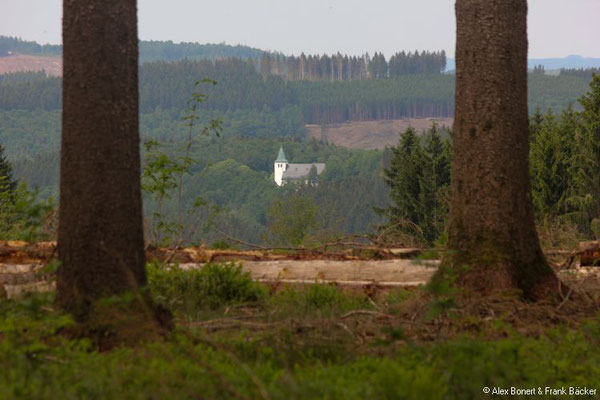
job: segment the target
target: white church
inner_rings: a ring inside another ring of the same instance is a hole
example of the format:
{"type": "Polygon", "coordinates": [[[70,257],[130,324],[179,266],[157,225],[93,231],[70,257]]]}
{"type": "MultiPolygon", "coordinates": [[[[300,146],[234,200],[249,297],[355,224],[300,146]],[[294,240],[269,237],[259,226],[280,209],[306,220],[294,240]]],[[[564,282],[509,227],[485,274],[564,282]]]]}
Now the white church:
{"type": "Polygon", "coordinates": [[[274,180],[279,187],[290,181],[298,181],[307,180],[310,172],[313,167],[316,169],[317,175],[321,174],[325,168],[326,164],[322,163],[296,164],[289,163],[285,156],[282,146],[280,146],[278,156],[274,163],[274,180]]]}

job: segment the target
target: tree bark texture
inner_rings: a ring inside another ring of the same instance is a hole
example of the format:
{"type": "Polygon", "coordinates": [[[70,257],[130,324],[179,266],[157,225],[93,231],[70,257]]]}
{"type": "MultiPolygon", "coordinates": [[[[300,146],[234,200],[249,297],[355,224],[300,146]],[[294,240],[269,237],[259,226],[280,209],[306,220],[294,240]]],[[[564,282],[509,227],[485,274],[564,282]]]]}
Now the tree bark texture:
{"type": "Polygon", "coordinates": [[[63,0],[63,23],[64,67],[60,199],[60,215],[58,237],[58,252],[62,264],[58,274],[57,289],[57,301],[62,307],[78,316],[83,315],[94,300],[136,289],[146,283],[140,179],[139,129],[138,112],[138,48],[136,0],[63,0]]]}
{"type": "Polygon", "coordinates": [[[457,33],[456,56],[456,108],[453,133],[453,170],[449,234],[450,263],[455,267],[464,267],[459,277],[459,284],[484,293],[519,288],[527,298],[540,298],[555,289],[558,283],[541,250],[534,222],[528,161],[527,57],[527,0],[456,0],[457,33]]]}

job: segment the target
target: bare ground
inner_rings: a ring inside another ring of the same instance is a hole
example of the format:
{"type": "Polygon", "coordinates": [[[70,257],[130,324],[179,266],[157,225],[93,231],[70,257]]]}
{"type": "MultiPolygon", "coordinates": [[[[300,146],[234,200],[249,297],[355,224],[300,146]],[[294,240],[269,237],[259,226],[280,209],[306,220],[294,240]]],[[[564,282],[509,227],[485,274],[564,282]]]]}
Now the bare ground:
{"type": "Polygon", "coordinates": [[[440,126],[452,127],[453,118],[406,118],[394,120],[364,121],[349,122],[340,124],[318,125],[306,125],[309,137],[318,140],[323,140],[336,145],[350,148],[371,149],[381,149],[387,146],[397,145],[399,138],[399,134],[409,127],[415,128],[419,133],[429,128],[434,121],[440,126]]]}
{"type": "Polygon", "coordinates": [[[22,55],[16,54],[5,57],[0,57],[0,75],[9,73],[29,71],[45,71],[48,76],[62,76],[62,59],[61,57],[22,55]]]}

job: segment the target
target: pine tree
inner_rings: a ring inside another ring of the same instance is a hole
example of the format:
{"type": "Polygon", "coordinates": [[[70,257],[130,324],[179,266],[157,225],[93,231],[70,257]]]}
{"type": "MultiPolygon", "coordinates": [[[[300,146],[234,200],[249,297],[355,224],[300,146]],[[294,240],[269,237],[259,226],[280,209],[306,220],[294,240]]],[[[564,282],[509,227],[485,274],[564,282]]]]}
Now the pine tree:
{"type": "Polygon", "coordinates": [[[527,84],[527,0],[456,0],[457,31],[456,60],[456,108],[453,136],[452,191],[449,221],[448,252],[444,264],[450,268],[441,268],[433,279],[441,279],[447,271],[456,272],[459,286],[484,294],[519,289],[527,299],[534,300],[556,296],[558,288],[557,277],[546,261],[535,229],[528,162],[529,144],[528,135],[527,84]]]}
{"type": "Polygon", "coordinates": [[[536,107],[536,108],[533,115],[530,119],[529,124],[529,136],[530,142],[535,137],[541,128],[542,124],[544,120],[544,116],[542,112],[541,111],[540,107],[536,107]]]}
{"type": "Polygon", "coordinates": [[[534,207],[539,218],[558,215],[565,212],[565,205],[570,185],[570,180],[568,172],[570,160],[570,142],[561,137],[558,120],[549,112],[540,123],[536,123],[530,150],[530,164],[532,188],[532,198],[534,207]]]}
{"type": "Polygon", "coordinates": [[[420,140],[413,128],[409,127],[401,135],[398,145],[391,148],[392,155],[389,168],[384,169],[384,180],[390,188],[390,207],[377,212],[386,217],[387,222],[379,228],[391,231],[396,231],[408,230],[414,232],[414,226],[420,227],[417,231],[421,231],[422,219],[421,190],[422,166],[424,157],[420,144],[420,140]]]}
{"type": "Polygon", "coordinates": [[[2,194],[2,202],[8,199],[12,199],[15,190],[17,186],[17,182],[13,179],[13,168],[11,162],[6,158],[4,146],[0,143],[0,191],[2,194]]]}
{"type": "Polygon", "coordinates": [[[424,235],[428,242],[434,241],[444,231],[448,208],[447,199],[447,194],[450,183],[450,173],[451,151],[449,141],[443,141],[440,135],[437,125],[434,123],[425,135],[424,140],[422,173],[420,179],[420,195],[421,215],[420,220],[424,235]]]}

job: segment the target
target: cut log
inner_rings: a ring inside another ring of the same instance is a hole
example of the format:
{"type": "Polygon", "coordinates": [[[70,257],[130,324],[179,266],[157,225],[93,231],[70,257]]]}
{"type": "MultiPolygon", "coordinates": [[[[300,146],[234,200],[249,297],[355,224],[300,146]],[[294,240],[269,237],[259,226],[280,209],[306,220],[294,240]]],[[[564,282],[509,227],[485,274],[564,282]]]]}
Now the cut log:
{"type": "Polygon", "coordinates": [[[587,241],[579,243],[580,255],[580,266],[600,266],[600,241],[587,241]]]}
{"type": "MultiPolygon", "coordinates": [[[[376,284],[384,286],[417,286],[428,281],[437,268],[439,261],[430,260],[426,261],[415,261],[400,259],[392,259],[390,260],[356,260],[352,261],[318,260],[242,261],[242,268],[249,273],[253,280],[262,282],[309,283],[334,283],[349,285],[359,285],[376,284]]],[[[205,264],[197,263],[179,264],[182,269],[191,269],[202,268],[205,264]]]]}
{"type": "Polygon", "coordinates": [[[38,281],[24,284],[10,285],[3,285],[5,294],[8,299],[15,299],[23,296],[29,293],[36,293],[50,292],[55,290],[55,282],[51,281],[38,281]]]}

